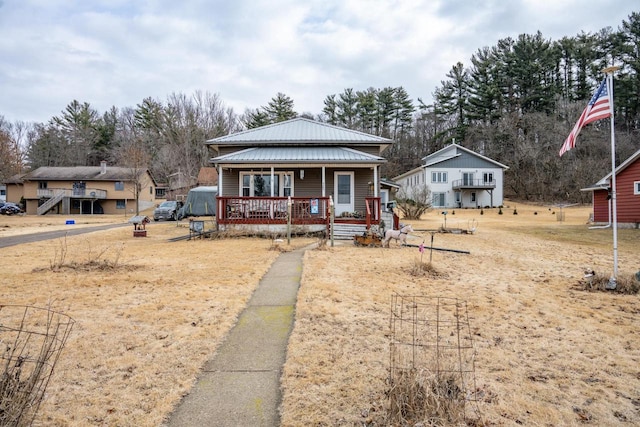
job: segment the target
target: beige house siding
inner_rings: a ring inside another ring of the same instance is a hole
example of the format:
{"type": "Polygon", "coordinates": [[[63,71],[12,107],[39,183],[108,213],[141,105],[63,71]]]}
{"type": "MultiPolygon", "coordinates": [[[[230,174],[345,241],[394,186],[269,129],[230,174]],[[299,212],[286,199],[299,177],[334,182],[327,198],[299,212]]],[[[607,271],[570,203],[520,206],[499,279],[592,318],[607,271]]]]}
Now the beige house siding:
{"type": "MultiPolygon", "coordinates": [[[[90,214],[92,210],[91,201],[91,193],[95,192],[101,196],[93,198],[95,204],[99,204],[104,214],[135,214],[135,183],[124,180],[48,180],[40,180],[24,181],[21,185],[11,184],[6,187],[11,187],[10,198],[18,202],[24,197],[25,205],[25,212],[29,215],[35,215],[41,199],[45,198],[42,189],[51,194],[59,190],[71,190],[76,182],[81,182],[85,184],[84,196],[73,197],[67,202],[63,202],[51,209],[50,214],[62,214],[68,205],[68,214],[90,214]],[[117,190],[115,185],[119,182],[123,183],[123,190],[117,190]]],[[[155,198],[156,186],[149,173],[145,173],[141,180],[141,190],[139,195],[140,209],[143,210],[155,205],[155,198]]]]}
{"type": "Polygon", "coordinates": [[[23,192],[23,185],[14,183],[6,183],[6,201],[18,204],[21,200],[23,192]]]}

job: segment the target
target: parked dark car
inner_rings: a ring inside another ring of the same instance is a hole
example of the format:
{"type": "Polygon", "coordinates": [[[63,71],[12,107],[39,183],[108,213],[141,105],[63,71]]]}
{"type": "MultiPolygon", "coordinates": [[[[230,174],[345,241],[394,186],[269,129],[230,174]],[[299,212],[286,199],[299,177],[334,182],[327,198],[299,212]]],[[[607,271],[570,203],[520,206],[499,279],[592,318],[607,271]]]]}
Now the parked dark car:
{"type": "Polygon", "coordinates": [[[165,201],[160,204],[153,212],[153,217],[154,221],[159,221],[160,219],[171,220],[176,220],[178,211],[182,207],[182,203],[175,201],[165,201]]]}
{"type": "Polygon", "coordinates": [[[0,214],[6,215],[10,215],[17,214],[22,212],[22,210],[19,205],[16,204],[11,202],[3,202],[5,203],[1,206],[0,207],[0,214]]]}

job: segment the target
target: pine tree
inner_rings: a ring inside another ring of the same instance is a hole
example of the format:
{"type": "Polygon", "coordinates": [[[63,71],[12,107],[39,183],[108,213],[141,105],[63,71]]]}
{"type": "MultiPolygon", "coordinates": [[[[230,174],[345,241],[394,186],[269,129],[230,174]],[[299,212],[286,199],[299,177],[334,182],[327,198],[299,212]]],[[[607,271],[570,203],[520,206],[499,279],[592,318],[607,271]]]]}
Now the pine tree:
{"type": "Polygon", "coordinates": [[[358,99],[352,88],[347,88],[343,93],[339,95],[339,100],[337,101],[338,111],[338,123],[342,126],[351,129],[355,129],[358,114],[357,109],[358,99]]]}
{"type": "Polygon", "coordinates": [[[270,123],[275,123],[285,121],[297,117],[297,113],[293,110],[294,103],[293,99],[284,94],[279,92],[269,103],[266,107],[263,108],[264,112],[268,115],[270,123]]]}
{"type": "Polygon", "coordinates": [[[336,125],[338,124],[338,110],[337,112],[338,107],[335,94],[329,95],[325,98],[324,103],[323,112],[325,116],[326,120],[329,124],[336,125]]]}

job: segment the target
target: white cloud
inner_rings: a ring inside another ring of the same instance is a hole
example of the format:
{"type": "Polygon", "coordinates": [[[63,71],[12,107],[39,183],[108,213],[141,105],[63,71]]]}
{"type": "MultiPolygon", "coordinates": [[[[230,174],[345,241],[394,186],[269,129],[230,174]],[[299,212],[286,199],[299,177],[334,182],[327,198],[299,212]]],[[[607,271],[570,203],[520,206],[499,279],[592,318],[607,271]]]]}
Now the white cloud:
{"type": "Polygon", "coordinates": [[[592,0],[588,8],[576,0],[519,0],[515,1],[483,0],[472,2],[465,0],[412,1],[394,0],[279,0],[263,1],[147,0],[143,2],[124,0],[75,1],[47,0],[0,0],[0,114],[9,120],[45,121],[58,114],[74,99],[88,103],[102,112],[114,105],[121,108],[133,107],[148,96],[162,100],[175,91],[190,95],[197,90],[219,93],[222,100],[238,112],[266,104],[278,91],[293,97],[297,111],[320,113],[326,96],[350,87],[356,90],[403,85],[413,99],[428,98],[456,61],[469,65],[471,55],[483,46],[493,46],[499,39],[540,30],[545,38],[557,39],[584,31],[595,32],[606,26],[618,27],[636,5],[630,0],[592,0]]]}

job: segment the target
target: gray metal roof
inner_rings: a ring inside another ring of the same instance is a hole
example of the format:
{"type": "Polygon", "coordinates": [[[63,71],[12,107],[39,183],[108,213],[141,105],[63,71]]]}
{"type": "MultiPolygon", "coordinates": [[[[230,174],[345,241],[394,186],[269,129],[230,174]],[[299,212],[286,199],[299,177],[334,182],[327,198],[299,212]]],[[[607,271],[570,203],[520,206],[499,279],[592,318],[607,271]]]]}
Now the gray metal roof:
{"type": "Polygon", "coordinates": [[[450,160],[467,156],[463,161],[468,164],[461,167],[472,167],[471,162],[474,163],[473,167],[487,167],[487,163],[505,170],[510,168],[505,165],[471,150],[457,144],[453,143],[423,158],[424,162],[423,167],[429,167],[446,161],[452,167],[457,167],[461,165],[454,166],[450,160]]]}
{"type": "Polygon", "coordinates": [[[304,162],[307,163],[383,163],[387,161],[382,157],[373,155],[349,148],[343,147],[254,147],[225,155],[212,158],[211,162],[218,164],[223,163],[298,163],[304,162]]]}
{"type": "MultiPolygon", "coordinates": [[[[106,167],[105,173],[101,173],[101,166],[76,166],[74,167],[41,167],[24,175],[22,178],[23,181],[38,180],[63,181],[127,181],[132,179],[132,169],[123,167],[114,167],[110,166],[106,167]]],[[[141,170],[142,174],[147,170],[141,170]]]]}
{"type": "Polygon", "coordinates": [[[244,145],[260,143],[277,143],[284,144],[299,143],[331,145],[339,143],[378,145],[390,144],[394,141],[389,139],[319,122],[304,118],[295,118],[293,119],[208,140],[207,144],[218,145],[244,145]]]}

